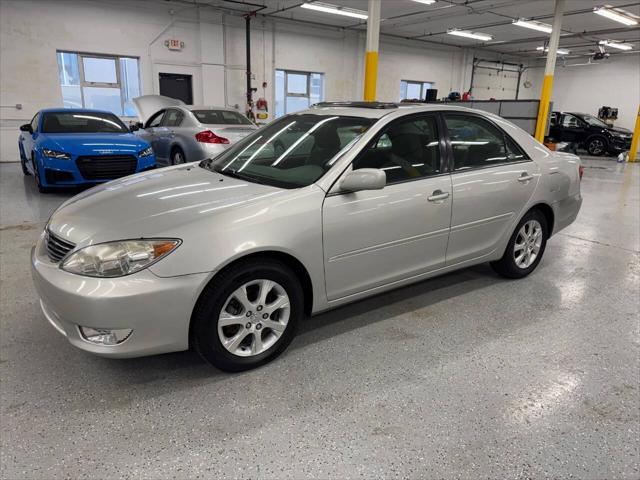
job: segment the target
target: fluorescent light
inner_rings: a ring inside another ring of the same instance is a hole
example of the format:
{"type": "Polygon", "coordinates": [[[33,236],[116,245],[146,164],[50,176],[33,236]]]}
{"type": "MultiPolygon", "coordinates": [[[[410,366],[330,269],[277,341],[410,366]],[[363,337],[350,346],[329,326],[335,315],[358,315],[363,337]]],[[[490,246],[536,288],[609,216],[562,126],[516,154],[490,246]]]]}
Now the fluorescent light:
{"type": "MultiPolygon", "coordinates": [[[[558,48],[556,52],[557,52],[558,55],[567,55],[571,52],[569,50],[558,48]]],[[[538,51],[544,51],[545,53],[549,51],[548,47],[547,47],[540,46],[535,49],[538,51]]]]}
{"type": "Polygon", "coordinates": [[[606,40],[604,41],[600,41],[599,44],[601,45],[610,47],[622,50],[632,50],[632,46],[628,44],[606,40]]]}
{"type": "Polygon", "coordinates": [[[493,36],[487,34],[468,31],[462,30],[457,30],[453,29],[455,30],[450,30],[446,33],[448,34],[468,38],[484,41],[489,41],[493,39],[493,36]]]}
{"type": "Polygon", "coordinates": [[[552,26],[548,24],[532,20],[518,19],[513,22],[513,26],[514,25],[531,29],[547,33],[552,33],[552,26]]]}
{"type": "Polygon", "coordinates": [[[302,8],[328,13],[351,17],[366,20],[368,16],[367,12],[362,11],[345,7],[341,7],[329,4],[318,2],[311,3],[305,3],[301,5],[302,8]]]}
{"type": "Polygon", "coordinates": [[[623,24],[629,26],[637,25],[639,21],[627,12],[625,12],[606,7],[594,7],[594,13],[605,17],[623,24]]]}
{"type": "Polygon", "coordinates": [[[411,0],[417,3],[425,4],[428,5],[432,4],[436,2],[436,0],[411,0]]]}

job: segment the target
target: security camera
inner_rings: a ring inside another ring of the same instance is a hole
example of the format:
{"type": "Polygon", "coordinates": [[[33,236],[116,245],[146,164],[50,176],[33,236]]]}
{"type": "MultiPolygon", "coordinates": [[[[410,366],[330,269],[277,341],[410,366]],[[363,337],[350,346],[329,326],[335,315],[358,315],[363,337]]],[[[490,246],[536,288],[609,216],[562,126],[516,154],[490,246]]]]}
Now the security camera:
{"type": "Polygon", "coordinates": [[[593,59],[595,61],[604,59],[609,58],[610,54],[609,53],[605,51],[604,47],[600,45],[598,45],[598,51],[594,52],[593,59]]]}

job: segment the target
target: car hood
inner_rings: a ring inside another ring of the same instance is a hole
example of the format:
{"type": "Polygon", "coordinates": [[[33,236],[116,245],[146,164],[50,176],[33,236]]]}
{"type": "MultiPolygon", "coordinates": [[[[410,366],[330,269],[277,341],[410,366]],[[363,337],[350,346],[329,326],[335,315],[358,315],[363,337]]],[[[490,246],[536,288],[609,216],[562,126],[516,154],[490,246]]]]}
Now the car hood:
{"type": "Polygon", "coordinates": [[[629,130],[621,127],[610,127],[609,130],[614,132],[626,135],[630,135],[633,133],[629,130]]]}
{"type": "Polygon", "coordinates": [[[161,110],[172,106],[185,105],[184,101],[160,95],[145,95],[131,99],[141,122],[144,123],[155,113],[161,110]]]}
{"type": "Polygon", "coordinates": [[[274,197],[288,191],[282,189],[249,182],[219,174],[200,167],[195,162],[156,170],[127,177],[92,188],[68,200],[53,214],[49,222],[49,229],[59,236],[80,246],[108,241],[123,239],[159,237],[181,238],[182,227],[193,222],[210,218],[235,207],[244,206],[266,197],[274,197]]]}
{"type": "Polygon", "coordinates": [[[94,134],[47,134],[44,140],[41,144],[43,148],[50,148],[55,150],[59,150],[76,155],[88,155],[131,154],[135,155],[140,151],[149,146],[148,143],[139,137],[131,133],[115,134],[98,133],[94,134]]]}

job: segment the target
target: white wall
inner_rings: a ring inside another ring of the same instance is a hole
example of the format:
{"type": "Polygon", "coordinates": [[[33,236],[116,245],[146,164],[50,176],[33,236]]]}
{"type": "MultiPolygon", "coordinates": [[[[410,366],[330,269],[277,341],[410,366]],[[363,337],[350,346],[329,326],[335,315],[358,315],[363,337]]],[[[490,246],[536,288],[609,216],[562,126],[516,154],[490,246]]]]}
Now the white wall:
{"type": "MultiPolygon", "coordinates": [[[[555,72],[552,99],[555,110],[583,112],[597,115],[599,108],[603,106],[617,107],[619,111],[618,118],[614,125],[633,130],[640,101],[640,54],[611,56],[608,60],[599,62],[586,66],[565,67],[559,62],[555,72]]],[[[521,88],[521,98],[539,98],[544,72],[544,66],[527,70],[523,77],[522,82],[528,80],[532,82],[531,88],[525,89],[521,88]]],[[[586,63],[586,59],[578,61],[573,59],[569,63],[586,63]]]]}
{"type": "MultiPolygon", "coordinates": [[[[36,111],[42,108],[63,105],[57,71],[56,50],[65,50],[139,57],[140,63],[142,94],[159,93],[158,72],[190,74],[193,78],[194,103],[244,105],[246,80],[245,67],[245,32],[243,18],[224,15],[210,8],[195,8],[188,5],[154,0],[127,2],[108,0],[97,2],[75,0],[1,0],[0,5],[0,148],[0,161],[17,161],[17,126],[29,120],[36,111]],[[167,38],[178,38],[186,44],[181,52],[170,51],[163,45],[167,38]],[[23,107],[20,111],[12,106],[19,102],[23,107]]],[[[362,98],[364,53],[364,34],[329,27],[319,28],[259,17],[252,21],[252,86],[259,88],[256,97],[266,97],[272,112],[274,108],[274,69],[292,69],[325,73],[325,100],[350,100],[362,98]]],[[[470,57],[465,51],[407,42],[383,40],[381,44],[378,87],[378,100],[398,101],[400,79],[435,81],[441,97],[451,90],[462,91],[464,78],[468,78],[470,57]]]]}

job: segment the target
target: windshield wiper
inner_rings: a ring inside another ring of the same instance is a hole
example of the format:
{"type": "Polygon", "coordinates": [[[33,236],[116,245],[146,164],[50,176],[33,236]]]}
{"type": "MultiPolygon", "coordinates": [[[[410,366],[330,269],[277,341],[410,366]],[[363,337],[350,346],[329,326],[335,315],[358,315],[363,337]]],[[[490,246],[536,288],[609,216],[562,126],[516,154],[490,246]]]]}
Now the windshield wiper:
{"type": "Polygon", "coordinates": [[[245,173],[240,174],[237,170],[231,170],[213,169],[214,172],[231,177],[256,183],[261,184],[267,184],[259,178],[245,173]]]}

